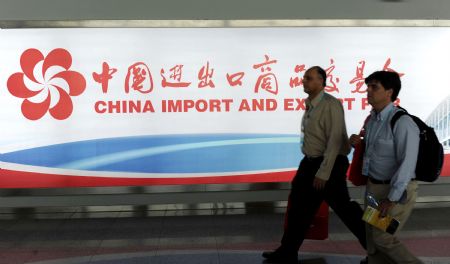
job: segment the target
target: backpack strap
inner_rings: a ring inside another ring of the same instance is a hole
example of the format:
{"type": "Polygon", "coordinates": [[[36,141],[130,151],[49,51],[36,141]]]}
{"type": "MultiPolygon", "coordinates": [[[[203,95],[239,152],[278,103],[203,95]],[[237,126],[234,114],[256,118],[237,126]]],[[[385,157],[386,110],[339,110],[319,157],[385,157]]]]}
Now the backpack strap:
{"type": "Polygon", "coordinates": [[[396,107],[402,110],[401,111],[397,111],[392,118],[390,123],[392,131],[393,132],[395,124],[400,117],[404,115],[408,115],[408,114],[407,110],[399,106],[396,107]]]}

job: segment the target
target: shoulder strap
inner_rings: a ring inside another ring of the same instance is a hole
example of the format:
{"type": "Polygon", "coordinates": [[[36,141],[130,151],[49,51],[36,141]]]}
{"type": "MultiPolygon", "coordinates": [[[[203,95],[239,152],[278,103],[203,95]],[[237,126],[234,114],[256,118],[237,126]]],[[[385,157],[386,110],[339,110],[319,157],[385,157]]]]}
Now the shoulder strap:
{"type": "Polygon", "coordinates": [[[395,124],[400,117],[404,115],[409,115],[409,114],[406,109],[403,108],[399,106],[397,106],[397,107],[402,110],[401,111],[397,111],[392,118],[390,123],[392,131],[393,131],[395,124]]]}
{"type": "Polygon", "coordinates": [[[367,125],[368,121],[369,122],[371,115],[369,114],[366,118],[364,122],[363,126],[360,131],[359,135],[360,137],[364,137],[365,136],[365,132],[367,125]]]}

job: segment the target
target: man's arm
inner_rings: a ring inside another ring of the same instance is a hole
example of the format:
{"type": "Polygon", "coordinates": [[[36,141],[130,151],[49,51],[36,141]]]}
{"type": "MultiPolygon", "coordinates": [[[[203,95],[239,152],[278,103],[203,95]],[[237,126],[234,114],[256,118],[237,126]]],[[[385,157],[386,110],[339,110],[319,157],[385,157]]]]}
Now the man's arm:
{"type": "Polygon", "coordinates": [[[392,179],[391,180],[391,189],[388,196],[389,201],[399,201],[408,184],[415,175],[415,171],[419,148],[419,130],[412,118],[406,115],[404,115],[398,119],[393,130],[396,158],[399,166],[392,179]]]}
{"type": "Polygon", "coordinates": [[[345,143],[344,141],[343,135],[346,130],[345,124],[344,111],[342,106],[340,102],[332,102],[327,110],[328,112],[327,124],[326,128],[327,130],[326,134],[329,135],[325,152],[324,153],[324,159],[315,177],[326,182],[329,178],[338,154],[342,147],[342,144],[350,144],[345,138],[345,143]]]}

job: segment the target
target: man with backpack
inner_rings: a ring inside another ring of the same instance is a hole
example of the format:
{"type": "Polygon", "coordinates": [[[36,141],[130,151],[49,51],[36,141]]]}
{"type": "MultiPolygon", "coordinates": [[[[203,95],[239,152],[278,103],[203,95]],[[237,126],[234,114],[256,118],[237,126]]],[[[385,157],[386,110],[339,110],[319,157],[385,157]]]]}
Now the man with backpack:
{"type": "MultiPolygon", "coordinates": [[[[369,104],[373,107],[365,128],[365,148],[362,173],[368,177],[366,195],[370,195],[378,201],[378,209],[382,217],[388,215],[392,216],[400,222],[395,234],[390,234],[366,223],[366,230],[368,258],[360,263],[378,264],[397,263],[423,263],[418,259],[396,238],[396,233],[401,230],[410,215],[416,200],[418,187],[415,170],[419,151],[420,131],[412,117],[407,114],[396,114],[405,110],[397,107],[392,103],[397,99],[401,86],[400,76],[396,72],[378,71],[373,73],[364,80],[367,85],[367,96],[369,104]],[[396,116],[393,127],[390,121],[396,116]]],[[[352,145],[360,144],[361,138],[357,135],[351,135],[350,140],[352,145]]]]}

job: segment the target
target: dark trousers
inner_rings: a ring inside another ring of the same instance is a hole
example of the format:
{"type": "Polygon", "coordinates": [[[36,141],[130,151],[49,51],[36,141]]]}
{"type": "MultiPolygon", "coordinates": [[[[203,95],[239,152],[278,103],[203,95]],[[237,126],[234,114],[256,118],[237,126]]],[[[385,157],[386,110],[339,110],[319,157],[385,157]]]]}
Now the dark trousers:
{"type": "Polygon", "coordinates": [[[297,252],[302,244],[306,233],[311,225],[314,217],[324,199],[350,230],[358,239],[363,248],[366,248],[366,238],[365,225],[362,219],[363,211],[358,203],[350,200],[346,180],[346,174],[349,164],[346,156],[339,155],[336,159],[331,175],[323,190],[317,191],[313,186],[313,181],[323,159],[324,158],[316,158],[312,159],[304,158],[301,162],[295,177],[293,178],[285,219],[285,228],[283,237],[281,243],[283,249],[297,252]]]}

